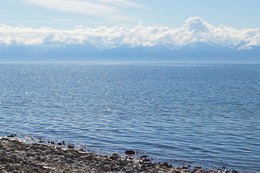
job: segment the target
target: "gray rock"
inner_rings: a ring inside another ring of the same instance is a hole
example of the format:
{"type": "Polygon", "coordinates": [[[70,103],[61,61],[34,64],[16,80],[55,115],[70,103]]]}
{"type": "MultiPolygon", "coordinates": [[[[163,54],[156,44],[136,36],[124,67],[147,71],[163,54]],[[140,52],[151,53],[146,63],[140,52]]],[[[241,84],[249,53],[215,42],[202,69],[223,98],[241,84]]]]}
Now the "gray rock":
{"type": "Polygon", "coordinates": [[[130,155],[135,155],[136,153],[136,151],[132,150],[127,150],[126,149],[125,154],[130,155]]]}
{"type": "Polygon", "coordinates": [[[111,169],[109,165],[104,165],[102,169],[102,170],[106,172],[111,171],[111,169]]]}

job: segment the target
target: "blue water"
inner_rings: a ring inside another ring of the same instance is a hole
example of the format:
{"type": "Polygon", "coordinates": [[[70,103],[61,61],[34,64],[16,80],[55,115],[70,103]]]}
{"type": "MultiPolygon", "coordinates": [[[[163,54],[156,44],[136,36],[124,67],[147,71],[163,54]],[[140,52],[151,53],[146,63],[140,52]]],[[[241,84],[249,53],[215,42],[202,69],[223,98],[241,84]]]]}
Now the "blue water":
{"type": "Polygon", "coordinates": [[[249,172],[260,172],[260,65],[147,65],[116,65],[62,64],[0,64],[0,137],[13,133],[41,137],[58,141],[64,140],[74,144],[84,144],[91,150],[107,153],[117,152],[122,153],[127,149],[135,149],[161,161],[183,160],[194,165],[201,165],[205,167],[233,169],[249,172]]]}

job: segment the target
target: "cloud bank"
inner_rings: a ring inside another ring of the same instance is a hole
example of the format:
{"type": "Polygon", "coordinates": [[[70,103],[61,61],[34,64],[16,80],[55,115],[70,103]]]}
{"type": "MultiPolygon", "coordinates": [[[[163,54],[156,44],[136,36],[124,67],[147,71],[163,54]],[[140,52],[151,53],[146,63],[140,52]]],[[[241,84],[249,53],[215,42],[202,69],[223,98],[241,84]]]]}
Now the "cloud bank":
{"type": "MultiPolygon", "coordinates": [[[[156,46],[165,46],[172,49],[178,49],[184,46],[199,42],[225,47],[228,47],[236,49],[249,49],[254,46],[260,46],[260,29],[250,29],[240,30],[223,25],[219,26],[214,26],[208,23],[199,17],[192,17],[187,19],[185,24],[180,28],[174,28],[154,26],[145,26],[139,25],[130,28],[125,26],[116,26],[110,27],[102,26],[95,28],[91,28],[83,26],[78,26],[70,30],[64,30],[45,27],[35,29],[33,28],[22,26],[11,27],[6,25],[0,25],[0,46],[17,45],[35,45],[54,46],[73,45],[78,44],[82,45],[87,44],[91,44],[99,48],[107,49],[119,47],[125,45],[132,47],[143,46],[149,47],[156,46]]],[[[128,1],[118,0],[113,0],[114,3],[118,2],[118,5],[127,5],[128,1]]],[[[99,0],[105,3],[109,3],[107,0],[99,0]]]]}

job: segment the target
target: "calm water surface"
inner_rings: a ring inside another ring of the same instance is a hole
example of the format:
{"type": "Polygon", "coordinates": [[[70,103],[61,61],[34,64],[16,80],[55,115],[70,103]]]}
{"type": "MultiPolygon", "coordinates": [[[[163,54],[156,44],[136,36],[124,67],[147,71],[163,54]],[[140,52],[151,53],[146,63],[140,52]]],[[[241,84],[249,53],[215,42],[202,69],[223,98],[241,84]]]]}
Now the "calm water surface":
{"type": "Polygon", "coordinates": [[[212,168],[220,168],[224,166],[229,169],[233,169],[250,172],[260,172],[260,65],[131,65],[118,65],[40,64],[0,64],[0,136],[4,136],[12,133],[37,136],[59,141],[63,140],[76,144],[86,144],[88,149],[108,153],[117,152],[122,153],[127,149],[134,149],[163,161],[183,160],[195,165],[201,165],[212,168]]]}

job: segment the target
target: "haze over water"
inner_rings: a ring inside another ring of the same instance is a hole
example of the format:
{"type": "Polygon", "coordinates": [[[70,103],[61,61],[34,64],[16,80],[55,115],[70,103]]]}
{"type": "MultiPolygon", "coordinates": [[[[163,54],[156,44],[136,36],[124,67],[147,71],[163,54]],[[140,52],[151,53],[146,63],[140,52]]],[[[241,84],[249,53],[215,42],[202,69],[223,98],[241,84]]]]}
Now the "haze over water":
{"type": "Polygon", "coordinates": [[[30,135],[58,141],[64,140],[71,143],[86,145],[88,149],[105,153],[117,152],[122,153],[127,149],[134,149],[158,159],[157,161],[168,161],[181,160],[190,162],[194,165],[203,165],[204,167],[219,168],[223,167],[250,172],[256,172],[260,170],[260,128],[259,124],[260,118],[260,65],[147,65],[116,65],[62,64],[0,64],[0,71],[0,135],[14,134],[30,135]]]}

